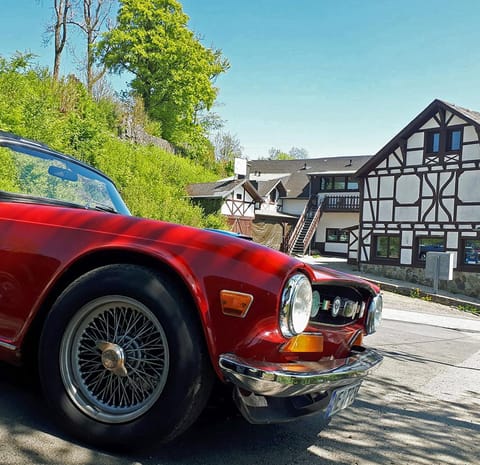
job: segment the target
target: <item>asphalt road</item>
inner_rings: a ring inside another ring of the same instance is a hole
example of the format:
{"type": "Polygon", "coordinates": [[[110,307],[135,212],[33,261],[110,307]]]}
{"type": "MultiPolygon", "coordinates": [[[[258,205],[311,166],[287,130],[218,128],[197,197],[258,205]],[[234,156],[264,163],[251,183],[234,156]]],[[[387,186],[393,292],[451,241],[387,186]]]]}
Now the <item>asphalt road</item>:
{"type": "Polygon", "coordinates": [[[237,465],[265,464],[280,465],[302,464],[317,465],[477,465],[480,460],[480,318],[472,317],[440,305],[385,293],[385,319],[380,331],[365,340],[383,353],[385,360],[381,367],[365,382],[354,405],[334,418],[326,430],[320,432],[314,417],[282,425],[254,426],[247,423],[238,415],[228,415],[217,411],[209,412],[186,434],[174,443],[163,447],[153,446],[147,451],[130,456],[93,450],[68,440],[53,424],[37,390],[21,379],[19,372],[0,365],[0,464],[104,465],[176,465],[180,464],[237,465]]]}

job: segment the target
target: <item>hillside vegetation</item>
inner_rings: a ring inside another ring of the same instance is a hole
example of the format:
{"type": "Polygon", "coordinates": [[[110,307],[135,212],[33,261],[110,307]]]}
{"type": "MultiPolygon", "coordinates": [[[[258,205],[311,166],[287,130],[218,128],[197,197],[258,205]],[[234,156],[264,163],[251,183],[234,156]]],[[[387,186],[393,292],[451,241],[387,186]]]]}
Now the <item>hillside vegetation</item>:
{"type": "Polygon", "coordinates": [[[69,154],[103,171],[113,179],[134,215],[147,217],[202,227],[224,227],[224,220],[218,215],[205,215],[202,209],[191,204],[186,195],[185,185],[195,182],[209,182],[218,178],[218,174],[196,164],[190,159],[175,155],[153,146],[139,146],[118,138],[122,107],[113,97],[95,101],[89,96],[84,85],[71,75],[58,81],[53,80],[48,70],[33,66],[29,55],[18,55],[8,59],[0,57],[0,129],[43,142],[55,149],[69,154]]]}

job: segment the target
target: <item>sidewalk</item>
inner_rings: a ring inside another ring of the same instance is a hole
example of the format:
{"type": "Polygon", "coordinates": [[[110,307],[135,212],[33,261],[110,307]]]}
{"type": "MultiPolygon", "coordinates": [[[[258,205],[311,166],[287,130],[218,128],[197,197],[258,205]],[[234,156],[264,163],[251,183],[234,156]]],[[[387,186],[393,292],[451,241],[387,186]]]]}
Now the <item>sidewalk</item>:
{"type": "Polygon", "coordinates": [[[391,320],[415,323],[451,329],[460,331],[480,333],[480,318],[472,319],[462,318],[458,316],[437,315],[434,319],[431,313],[426,313],[407,311],[384,308],[382,318],[386,320],[391,320]]]}
{"type": "Polygon", "coordinates": [[[474,307],[480,310],[480,300],[475,298],[458,294],[454,294],[440,289],[437,294],[433,294],[433,288],[415,283],[411,283],[384,277],[360,271],[353,265],[347,263],[346,259],[335,257],[319,257],[305,256],[300,259],[308,263],[313,263],[357,276],[370,281],[378,285],[382,290],[413,297],[412,294],[420,293],[425,300],[453,307],[474,307]]]}

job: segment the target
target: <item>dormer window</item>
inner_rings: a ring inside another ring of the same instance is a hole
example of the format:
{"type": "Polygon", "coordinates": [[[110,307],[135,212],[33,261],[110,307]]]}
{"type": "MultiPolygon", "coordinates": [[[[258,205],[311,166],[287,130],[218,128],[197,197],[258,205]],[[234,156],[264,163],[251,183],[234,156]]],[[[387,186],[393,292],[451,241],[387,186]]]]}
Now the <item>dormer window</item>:
{"type": "Polygon", "coordinates": [[[440,132],[429,132],[427,133],[426,134],[426,153],[430,154],[437,153],[440,151],[440,132]]]}
{"type": "Polygon", "coordinates": [[[457,163],[460,161],[463,141],[463,129],[461,126],[449,127],[444,126],[438,129],[426,131],[425,134],[424,160],[427,165],[457,163]]]}
{"type": "Polygon", "coordinates": [[[462,133],[461,129],[456,128],[458,129],[449,129],[447,132],[447,151],[456,151],[460,150],[462,142],[462,133]]]}

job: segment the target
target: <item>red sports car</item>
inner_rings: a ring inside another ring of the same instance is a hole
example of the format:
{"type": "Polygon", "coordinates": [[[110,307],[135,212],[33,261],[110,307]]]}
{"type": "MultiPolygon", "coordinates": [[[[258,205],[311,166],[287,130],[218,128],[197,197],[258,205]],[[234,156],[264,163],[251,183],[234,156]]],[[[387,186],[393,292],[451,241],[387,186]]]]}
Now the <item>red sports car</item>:
{"type": "Polygon", "coordinates": [[[377,352],[362,346],[363,336],[375,331],[381,319],[382,299],[377,287],[356,278],[306,264],[294,258],[238,237],[131,216],[112,181],[99,171],[39,143],[0,132],[0,360],[16,364],[34,362],[38,369],[44,394],[61,425],[81,439],[100,446],[137,445],[153,438],[167,442],[186,430],[198,416],[209,400],[214,382],[230,386],[239,411],[252,423],[280,422],[315,413],[321,426],[326,425],[330,417],[353,402],[363,378],[383,359],[377,352]]]}

